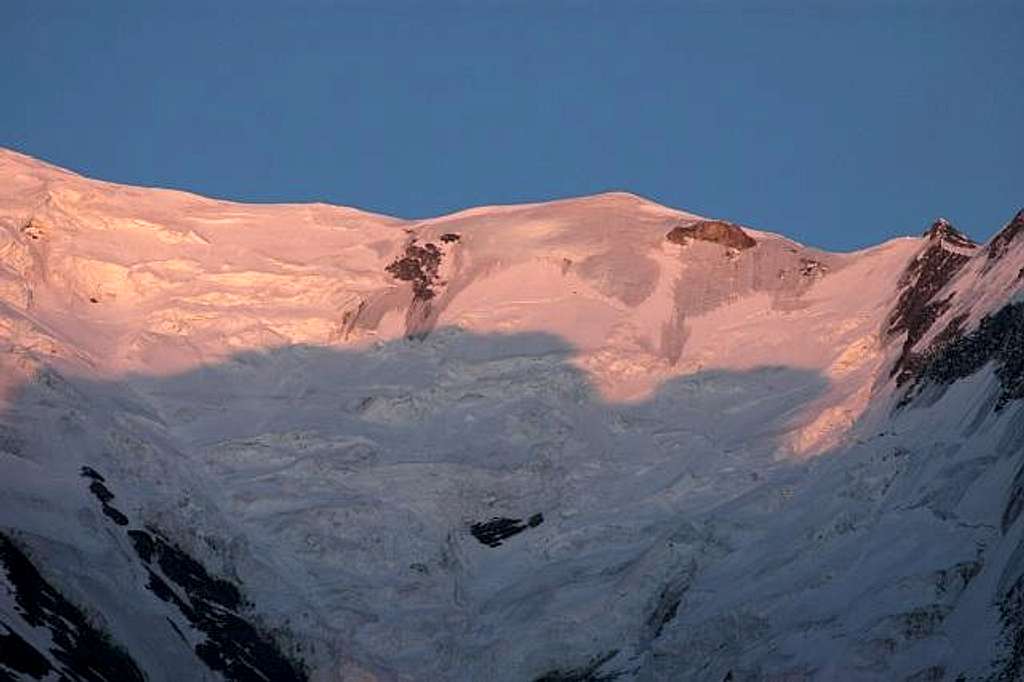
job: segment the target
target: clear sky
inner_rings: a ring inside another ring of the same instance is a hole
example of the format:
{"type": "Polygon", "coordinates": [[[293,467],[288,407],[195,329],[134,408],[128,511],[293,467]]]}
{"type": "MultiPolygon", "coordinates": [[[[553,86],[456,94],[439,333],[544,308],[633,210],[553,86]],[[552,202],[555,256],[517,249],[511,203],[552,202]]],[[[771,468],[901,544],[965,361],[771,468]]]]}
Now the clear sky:
{"type": "Polygon", "coordinates": [[[934,216],[944,215],[977,238],[987,238],[1024,204],[1024,2],[877,2],[573,2],[549,0],[534,2],[269,2],[226,0],[208,2],[0,0],[0,144],[95,177],[125,183],[175,187],[243,201],[327,201],[405,217],[433,216],[473,205],[537,201],[621,188],[666,204],[787,234],[809,244],[844,250],[923,230],[934,216]]]}

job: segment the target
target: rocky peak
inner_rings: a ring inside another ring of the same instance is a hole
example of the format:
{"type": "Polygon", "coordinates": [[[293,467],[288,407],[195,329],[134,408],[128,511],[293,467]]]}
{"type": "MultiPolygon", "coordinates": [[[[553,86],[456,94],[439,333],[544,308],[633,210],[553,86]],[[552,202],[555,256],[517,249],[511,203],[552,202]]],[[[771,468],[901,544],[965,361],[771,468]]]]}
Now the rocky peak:
{"type": "Polygon", "coordinates": [[[972,249],[978,245],[967,236],[958,230],[948,221],[944,218],[938,218],[922,236],[933,242],[945,243],[958,248],[967,248],[972,249]]]}
{"type": "Polygon", "coordinates": [[[905,371],[913,364],[915,344],[927,333],[934,323],[949,307],[952,296],[940,297],[939,293],[956,275],[971,257],[962,250],[977,247],[972,241],[953,227],[947,220],[939,218],[923,235],[928,240],[916,257],[909,264],[899,280],[900,296],[887,321],[887,335],[892,337],[905,332],[906,336],[901,354],[891,371],[900,384],[910,378],[905,371]]]}

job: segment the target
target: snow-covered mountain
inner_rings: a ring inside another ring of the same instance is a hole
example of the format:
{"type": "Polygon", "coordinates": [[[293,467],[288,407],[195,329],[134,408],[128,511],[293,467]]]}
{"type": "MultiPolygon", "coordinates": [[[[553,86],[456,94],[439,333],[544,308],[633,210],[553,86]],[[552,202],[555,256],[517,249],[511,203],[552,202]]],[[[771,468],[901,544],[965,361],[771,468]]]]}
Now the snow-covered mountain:
{"type": "Polygon", "coordinates": [[[329,205],[246,205],[92,180],[0,149],[0,608],[0,679],[165,680],[1015,680],[1024,676],[1024,291],[1024,211],[987,244],[978,246],[941,219],[925,233],[844,255],[808,248],[782,236],[670,209],[624,192],[532,205],[478,208],[415,223],[329,205]]]}

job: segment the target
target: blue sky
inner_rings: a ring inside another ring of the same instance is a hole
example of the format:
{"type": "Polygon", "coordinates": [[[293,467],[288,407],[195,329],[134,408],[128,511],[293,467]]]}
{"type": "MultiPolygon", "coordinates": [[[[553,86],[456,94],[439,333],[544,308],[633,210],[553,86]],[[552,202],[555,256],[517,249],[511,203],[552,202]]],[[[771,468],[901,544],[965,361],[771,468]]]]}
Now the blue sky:
{"type": "Polygon", "coordinates": [[[92,176],[123,183],[168,186],[244,201],[328,201],[406,217],[428,217],[474,205],[544,200],[616,189],[636,192],[665,204],[776,231],[817,246],[847,250],[923,229],[941,214],[977,238],[987,238],[1024,204],[1024,135],[1024,2],[557,2],[206,2],[92,2],[35,0],[0,5],[3,64],[0,68],[0,144],[92,176]]]}

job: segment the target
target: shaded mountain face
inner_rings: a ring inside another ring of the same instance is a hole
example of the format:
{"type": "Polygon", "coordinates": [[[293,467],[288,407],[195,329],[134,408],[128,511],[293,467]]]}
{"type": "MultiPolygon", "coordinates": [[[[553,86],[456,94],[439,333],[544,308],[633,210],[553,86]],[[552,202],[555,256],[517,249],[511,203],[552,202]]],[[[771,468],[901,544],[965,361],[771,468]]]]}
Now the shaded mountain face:
{"type": "Polygon", "coordinates": [[[887,336],[903,338],[903,350],[890,373],[896,376],[898,385],[905,383],[913,374],[912,367],[920,361],[913,354],[913,347],[931,328],[935,322],[951,305],[950,297],[940,299],[939,294],[969,260],[976,245],[944,220],[939,219],[923,235],[926,241],[920,253],[916,255],[899,279],[900,296],[887,321],[887,336]]]}
{"type": "Polygon", "coordinates": [[[1019,242],[1024,232],[1024,208],[1015,215],[1015,216],[990,242],[986,249],[987,258],[990,262],[989,266],[1005,257],[1013,249],[1019,250],[1020,246],[1019,242]]]}
{"type": "Polygon", "coordinates": [[[768,232],[670,209],[623,192],[524,206],[486,207],[414,223],[327,205],[250,206],[92,181],[10,152],[0,152],[0,577],[0,679],[631,680],[798,680],[1017,679],[1023,670],[1024,454],[1021,213],[984,246],[940,219],[923,234],[848,254],[825,253],[768,232]]]}

